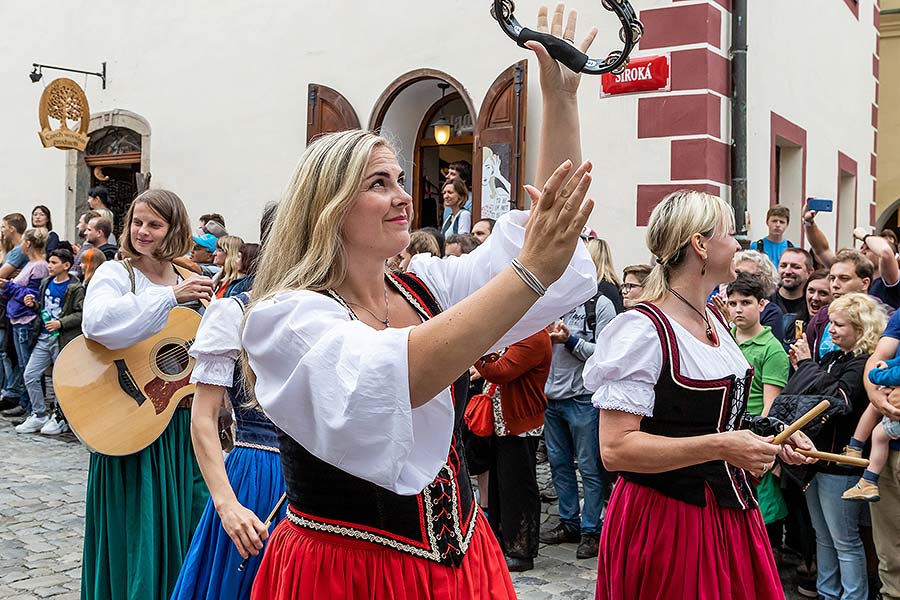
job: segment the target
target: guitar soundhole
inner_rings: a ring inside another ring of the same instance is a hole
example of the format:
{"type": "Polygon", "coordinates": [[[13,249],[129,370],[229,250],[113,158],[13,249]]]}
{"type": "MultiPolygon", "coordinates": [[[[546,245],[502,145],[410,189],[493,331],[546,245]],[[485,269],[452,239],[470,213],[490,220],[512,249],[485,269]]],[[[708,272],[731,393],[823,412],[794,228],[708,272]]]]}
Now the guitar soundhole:
{"type": "Polygon", "coordinates": [[[171,376],[175,376],[184,372],[188,367],[190,358],[188,354],[188,350],[186,346],[179,344],[169,343],[161,346],[158,351],[156,357],[156,362],[157,366],[162,373],[171,376]]]}

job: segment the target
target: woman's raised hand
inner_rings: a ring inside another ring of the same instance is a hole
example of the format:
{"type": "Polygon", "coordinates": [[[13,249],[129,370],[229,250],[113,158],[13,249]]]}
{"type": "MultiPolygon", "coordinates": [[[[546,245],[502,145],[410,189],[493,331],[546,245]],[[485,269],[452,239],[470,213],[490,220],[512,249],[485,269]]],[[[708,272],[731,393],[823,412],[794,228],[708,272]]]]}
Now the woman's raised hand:
{"type": "MultiPolygon", "coordinates": [[[[577,92],[580,82],[581,74],[572,71],[552,58],[543,45],[535,41],[529,41],[524,45],[534,52],[539,63],[541,87],[544,93],[563,92],[573,94],[577,92]]],[[[551,24],[548,17],[549,11],[547,5],[539,8],[536,28],[538,32],[549,33],[564,40],[573,45],[576,33],[577,21],[577,11],[571,10],[568,15],[564,29],[565,3],[558,3],[555,8],[551,24]]],[[[578,47],[582,52],[587,53],[599,30],[594,26],[589,32],[578,47]]]]}
{"type": "Polygon", "coordinates": [[[526,226],[524,243],[518,258],[522,264],[534,274],[547,287],[561,277],[572,258],[579,240],[579,236],[593,208],[593,200],[584,200],[591,182],[592,165],[588,160],[572,173],[573,164],[567,160],[555,170],[541,192],[529,184],[524,187],[532,201],[530,217],[526,226]]]}

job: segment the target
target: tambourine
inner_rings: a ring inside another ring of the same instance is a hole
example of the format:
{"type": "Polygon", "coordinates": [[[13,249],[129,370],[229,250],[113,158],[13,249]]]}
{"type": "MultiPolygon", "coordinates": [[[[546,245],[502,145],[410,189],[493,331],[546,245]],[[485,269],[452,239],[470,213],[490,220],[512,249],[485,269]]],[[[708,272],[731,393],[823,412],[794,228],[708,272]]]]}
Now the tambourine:
{"type": "Polygon", "coordinates": [[[491,14],[498,22],[505,33],[521,47],[525,47],[525,43],[532,40],[541,43],[552,57],[573,71],[594,75],[609,73],[620,73],[624,71],[629,61],[629,55],[643,34],[644,28],[628,0],[601,0],[603,7],[617,15],[622,24],[619,34],[623,46],[622,50],[614,50],[604,59],[591,58],[567,41],[547,33],[542,33],[522,26],[514,16],[515,6],[513,0],[493,0],[491,14]]]}

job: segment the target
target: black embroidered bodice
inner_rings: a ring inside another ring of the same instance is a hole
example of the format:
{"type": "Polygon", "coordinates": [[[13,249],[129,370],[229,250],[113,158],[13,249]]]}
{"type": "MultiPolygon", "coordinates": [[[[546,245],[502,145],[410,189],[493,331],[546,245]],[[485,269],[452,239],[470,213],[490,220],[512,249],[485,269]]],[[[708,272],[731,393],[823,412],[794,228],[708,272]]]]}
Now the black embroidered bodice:
{"type": "MultiPolygon", "coordinates": [[[[641,422],[641,430],[647,433],[669,437],[690,437],[740,429],[742,417],[746,409],[753,369],[749,368],[743,377],[732,375],[723,379],[707,381],[684,377],[680,371],[679,347],[671,324],[663,312],[653,304],[645,303],[633,308],[651,319],[657,330],[662,348],[663,364],[659,379],[655,386],[655,403],[652,417],[644,417],[641,422]]],[[[653,489],[667,496],[698,506],[706,506],[706,486],[711,489],[719,506],[744,509],[757,507],[753,491],[745,472],[720,460],[714,460],[662,473],[651,474],[621,473],[622,477],[653,489]]]]}
{"type": "MultiPolygon", "coordinates": [[[[288,519],[299,526],[383,545],[392,549],[449,566],[460,566],[474,530],[477,513],[459,434],[459,428],[467,400],[468,372],[451,386],[456,418],[447,460],[431,484],[417,495],[404,496],[347,473],[315,457],[287,434],[279,432],[281,456],[289,503],[288,519]]],[[[425,320],[441,312],[439,304],[421,280],[409,274],[395,274],[387,278],[425,320]]]]}

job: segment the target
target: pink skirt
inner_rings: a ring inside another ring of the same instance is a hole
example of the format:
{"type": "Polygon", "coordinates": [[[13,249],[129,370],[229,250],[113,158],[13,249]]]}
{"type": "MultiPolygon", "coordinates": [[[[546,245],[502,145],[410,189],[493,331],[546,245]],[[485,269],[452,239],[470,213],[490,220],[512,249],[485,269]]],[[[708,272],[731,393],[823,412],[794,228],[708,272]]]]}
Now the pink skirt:
{"type": "Polygon", "coordinates": [[[278,525],[268,543],[264,557],[253,586],[251,600],[346,600],[514,600],[516,596],[502,552],[483,514],[479,513],[468,550],[460,567],[449,567],[369,542],[303,528],[285,519],[278,525]]]}
{"type": "Polygon", "coordinates": [[[614,488],[601,535],[596,600],[784,600],[784,594],[764,525],[758,509],[744,510],[718,507],[711,490],[707,487],[705,507],[695,506],[666,496],[652,489],[620,478],[614,488]]]}

